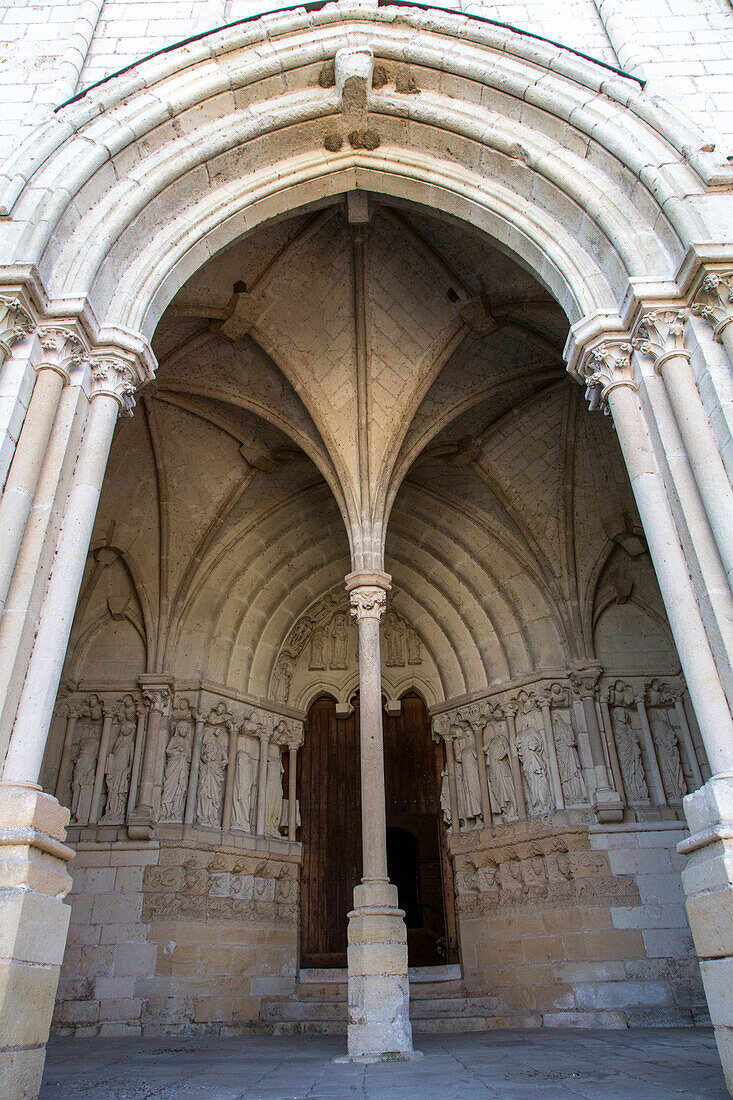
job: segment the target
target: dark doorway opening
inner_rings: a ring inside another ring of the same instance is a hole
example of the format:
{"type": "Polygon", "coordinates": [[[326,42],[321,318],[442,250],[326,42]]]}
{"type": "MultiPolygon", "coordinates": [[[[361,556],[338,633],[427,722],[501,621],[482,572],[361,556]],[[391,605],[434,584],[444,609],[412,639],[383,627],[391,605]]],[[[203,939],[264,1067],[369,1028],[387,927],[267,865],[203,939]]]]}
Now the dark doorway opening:
{"type": "MultiPolygon", "coordinates": [[[[301,966],[305,968],[346,967],[347,916],[353,904],[353,888],[360,882],[362,870],[359,728],[358,697],[352,715],[337,719],[334,699],[323,695],[312,706],[308,715],[304,744],[298,755],[298,788],[302,821],[303,865],[301,875],[301,966]]],[[[426,708],[417,693],[403,696],[400,716],[383,714],[389,875],[397,886],[401,907],[405,909],[408,932],[409,965],[437,965],[458,960],[452,871],[439,806],[441,747],[432,742],[426,708]]]]}

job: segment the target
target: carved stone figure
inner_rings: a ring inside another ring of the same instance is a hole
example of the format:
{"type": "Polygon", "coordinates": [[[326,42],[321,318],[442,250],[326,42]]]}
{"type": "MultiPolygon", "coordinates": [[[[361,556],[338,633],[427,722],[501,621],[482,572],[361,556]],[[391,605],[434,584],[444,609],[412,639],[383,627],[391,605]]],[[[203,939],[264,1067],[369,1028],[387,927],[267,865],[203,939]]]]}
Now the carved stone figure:
{"type": "Polygon", "coordinates": [[[265,836],[280,837],[280,824],[282,819],[283,805],[282,779],[284,774],[284,770],[280,748],[278,744],[270,744],[265,799],[265,836]]]}
{"type": "Polygon", "coordinates": [[[74,818],[79,824],[88,822],[94,783],[99,742],[96,738],[88,737],[82,740],[74,765],[71,784],[72,790],[71,811],[74,818]]]}
{"type": "Polygon", "coordinates": [[[668,711],[659,709],[650,710],[649,715],[651,729],[657,752],[657,756],[666,794],[672,800],[682,799],[688,792],[681,761],[676,731],[669,718],[668,711]]]}
{"type": "Polygon", "coordinates": [[[199,824],[219,828],[221,824],[222,799],[224,788],[228,753],[226,736],[214,727],[207,726],[204,732],[201,749],[199,781],[196,803],[196,819],[199,824]]]}
{"type": "Polygon", "coordinates": [[[286,657],[282,657],[278,662],[273,677],[273,682],[272,693],[275,700],[281,702],[287,702],[289,695],[293,669],[291,660],[286,657]]]}
{"type": "Polygon", "coordinates": [[[408,627],[406,637],[408,660],[408,664],[413,665],[422,664],[421,643],[419,637],[413,628],[408,627]]]}
{"type": "Polygon", "coordinates": [[[161,802],[161,817],[166,820],[181,820],[183,815],[192,749],[192,733],[190,721],[177,721],[166,749],[166,761],[161,802]]]}
{"type": "Polygon", "coordinates": [[[527,724],[517,734],[517,750],[527,784],[531,811],[536,814],[548,812],[552,806],[552,797],[548,774],[544,742],[538,730],[533,725],[527,724]]]}
{"type": "Polygon", "coordinates": [[[105,775],[107,791],[106,805],[102,823],[120,823],[124,821],[136,732],[136,724],[131,721],[123,721],[113,747],[108,754],[105,766],[105,775]]]}
{"type": "Polygon", "coordinates": [[[386,665],[398,667],[405,665],[405,653],[404,644],[405,640],[403,624],[394,612],[389,611],[385,620],[384,635],[386,654],[386,665]]]}
{"type": "Polygon", "coordinates": [[[476,824],[478,819],[482,819],[481,791],[474,737],[471,729],[467,722],[462,722],[458,728],[461,732],[456,734],[455,741],[456,765],[459,771],[458,796],[460,816],[467,825],[476,824]]]}
{"type": "Polygon", "coordinates": [[[626,707],[617,706],[612,710],[612,718],[619,761],[627,796],[630,802],[649,801],[649,792],[646,780],[638,734],[632,723],[629,712],[626,707]]]}
{"type": "Polygon", "coordinates": [[[345,613],[339,612],[333,616],[331,630],[331,652],[330,669],[335,670],[347,669],[348,647],[348,634],[347,617],[345,613]]]}
{"type": "Polygon", "coordinates": [[[323,626],[316,626],[312,632],[310,642],[310,655],[309,670],[322,670],[326,668],[326,656],[325,652],[326,642],[326,634],[323,626]]]}
{"type": "Polygon", "coordinates": [[[232,808],[232,827],[250,833],[252,832],[252,813],[256,805],[256,781],[257,763],[254,755],[245,747],[240,747],[237,753],[232,808]]]}
{"type": "Polygon", "coordinates": [[[512,772],[510,750],[507,738],[503,733],[495,733],[484,748],[489,770],[490,791],[495,805],[505,820],[516,819],[518,815],[516,794],[512,772]]]}
{"type": "Polygon", "coordinates": [[[449,826],[452,824],[452,818],[450,794],[450,787],[447,766],[443,768],[441,775],[440,801],[441,811],[445,824],[449,826]]]}
{"type": "Polygon", "coordinates": [[[555,715],[553,724],[558,765],[564,797],[569,804],[586,801],[586,789],[578,749],[576,735],[570,724],[560,716],[555,715]]]}

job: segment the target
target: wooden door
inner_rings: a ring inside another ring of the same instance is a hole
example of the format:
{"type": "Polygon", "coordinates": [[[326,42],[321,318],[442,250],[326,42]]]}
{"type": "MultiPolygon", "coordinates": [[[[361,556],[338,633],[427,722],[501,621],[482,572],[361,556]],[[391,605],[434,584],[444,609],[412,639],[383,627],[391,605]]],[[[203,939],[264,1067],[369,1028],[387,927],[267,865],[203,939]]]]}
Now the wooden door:
{"type": "Polygon", "coordinates": [[[301,879],[301,967],[346,967],[347,915],[353,906],[353,888],[361,880],[362,869],[359,722],[358,706],[349,718],[336,718],[334,699],[324,696],[313,704],[308,714],[304,743],[298,755],[298,787],[301,811],[301,837],[304,852],[301,879]]]}

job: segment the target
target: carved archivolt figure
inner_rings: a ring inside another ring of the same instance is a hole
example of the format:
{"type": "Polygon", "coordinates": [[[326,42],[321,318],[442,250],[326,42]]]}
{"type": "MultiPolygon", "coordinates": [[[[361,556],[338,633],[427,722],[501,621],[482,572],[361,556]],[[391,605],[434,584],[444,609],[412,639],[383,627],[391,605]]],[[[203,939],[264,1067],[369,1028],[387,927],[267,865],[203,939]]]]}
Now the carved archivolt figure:
{"type": "Polygon", "coordinates": [[[292,662],[286,657],[280,659],[276,667],[273,679],[273,684],[272,691],[273,697],[276,701],[287,702],[289,696],[292,677],[292,662]]]}
{"type": "Polygon", "coordinates": [[[280,747],[276,744],[270,746],[265,797],[265,836],[279,837],[283,810],[283,798],[282,783],[284,772],[280,747]]]}
{"type": "Polygon", "coordinates": [[[533,813],[546,813],[552,808],[552,796],[550,787],[543,739],[537,729],[530,725],[524,727],[517,735],[517,749],[528,788],[530,805],[533,813]]]}
{"type": "Polygon", "coordinates": [[[403,625],[394,612],[387,612],[384,631],[384,636],[386,652],[386,665],[391,666],[403,666],[405,662],[404,641],[404,629],[403,625]]]}
{"type": "Polygon", "coordinates": [[[628,710],[624,707],[615,707],[612,712],[612,718],[619,761],[628,799],[630,802],[649,801],[649,796],[638,735],[633,725],[628,710]]]}
{"type": "Polygon", "coordinates": [[[326,668],[326,656],[325,652],[326,640],[325,629],[321,626],[317,626],[313,630],[310,641],[310,655],[309,670],[322,670],[326,668]]]}
{"type": "Polygon", "coordinates": [[[196,818],[198,823],[217,828],[221,827],[221,812],[228,753],[225,735],[218,732],[215,727],[207,726],[204,732],[201,749],[199,781],[196,803],[196,818]]]}
{"type": "Polygon", "coordinates": [[[347,669],[348,647],[348,631],[347,618],[344,613],[339,612],[333,616],[331,631],[331,652],[330,669],[335,670],[347,669]]]}
{"type": "Polygon", "coordinates": [[[505,820],[516,819],[518,815],[516,795],[512,772],[509,744],[506,736],[501,733],[496,733],[485,748],[485,753],[489,770],[489,779],[491,794],[495,805],[505,820]]]}
{"type": "Polygon", "coordinates": [[[71,811],[75,820],[80,823],[88,822],[94,783],[99,742],[96,738],[88,737],[82,741],[76,758],[72,775],[72,790],[71,811]]]}
{"type": "Polygon", "coordinates": [[[106,807],[102,822],[107,823],[111,822],[120,823],[124,821],[136,730],[135,723],[128,720],[121,724],[120,731],[112,749],[108,754],[105,769],[107,792],[106,807]]]}
{"type": "Polygon", "coordinates": [[[252,834],[252,812],[256,804],[256,777],[257,763],[253,754],[246,748],[240,748],[237,753],[232,811],[232,827],[252,834]]]}
{"type": "Polygon", "coordinates": [[[408,655],[408,664],[413,665],[421,664],[422,660],[420,639],[414,629],[408,626],[406,638],[408,655]]]}
{"type": "Polygon", "coordinates": [[[658,759],[666,793],[669,798],[674,800],[683,798],[687,791],[687,787],[681,762],[677,737],[675,729],[670,720],[667,711],[655,709],[650,711],[650,724],[657,752],[658,759]]]}
{"type": "Polygon", "coordinates": [[[457,733],[454,744],[460,779],[458,786],[458,798],[460,815],[467,825],[476,823],[478,819],[482,819],[482,810],[481,793],[475,744],[472,732],[467,723],[463,723],[458,728],[462,732],[457,733]]]}
{"type": "Polygon", "coordinates": [[[570,724],[555,714],[554,721],[554,729],[555,741],[558,764],[563,791],[568,803],[581,802],[586,801],[586,792],[582,769],[579,756],[576,735],[570,724]]]}
{"type": "Polygon", "coordinates": [[[178,721],[175,725],[173,734],[166,747],[166,763],[161,802],[161,817],[166,820],[182,820],[188,780],[192,748],[192,733],[190,721],[178,721]]]}

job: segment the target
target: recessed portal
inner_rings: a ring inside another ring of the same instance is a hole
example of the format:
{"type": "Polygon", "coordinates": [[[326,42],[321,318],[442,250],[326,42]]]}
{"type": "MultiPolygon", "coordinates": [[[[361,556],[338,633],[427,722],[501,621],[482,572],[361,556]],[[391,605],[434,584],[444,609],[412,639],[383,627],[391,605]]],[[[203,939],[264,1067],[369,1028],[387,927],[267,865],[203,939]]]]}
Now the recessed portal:
{"type": "MultiPolygon", "coordinates": [[[[308,715],[304,745],[299,755],[299,790],[302,822],[301,835],[304,850],[301,883],[301,967],[308,968],[346,967],[347,919],[362,872],[359,725],[358,697],[351,715],[338,719],[334,699],[324,695],[313,704],[308,715]]],[[[436,965],[457,961],[453,882],[439,809],[440,747],[432,743],[425,704],[415,693],[404,696],[400,716],[383,715],[389,876],[398,889],[400,904],[407,916],[409,965],[436,965]]]]}

